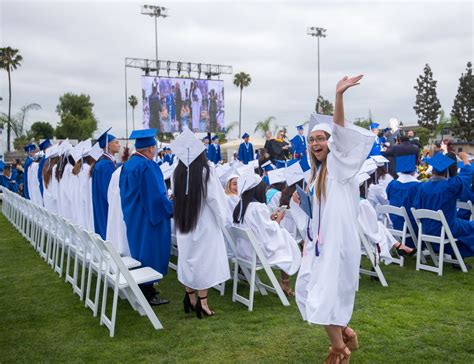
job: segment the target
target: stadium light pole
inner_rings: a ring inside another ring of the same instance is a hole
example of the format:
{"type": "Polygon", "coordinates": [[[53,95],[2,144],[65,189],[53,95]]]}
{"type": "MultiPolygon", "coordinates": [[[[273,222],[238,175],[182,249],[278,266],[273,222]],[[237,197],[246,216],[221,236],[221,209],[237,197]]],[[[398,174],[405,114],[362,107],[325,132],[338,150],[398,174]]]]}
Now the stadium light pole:
{"type": "Polygon", "coordinates": [[[157,69],[156,71],[158,76],[159,69],[158,58],[158,51],[157,28],[157,20],[160,16],[161,17],[165,18],[169,16],[168,13],[168,9],[164,7],[160,6],[152,5],[142,5],[141,12],[142,15],[147,15],[155,18],[155,53],[156,65],[157,69]]]}
{"type": "Polygon", "coordinates": [[[320,38],[325,38],[326,36],[325,31],[326,33],[326,29],[320,27],[316,27],[312,26],[314,27],[308,27],[307,30],[307,34],[313,37],[317,37],[317,45],[318,75],[318,93],[317,104],[317,108],[318,110],[320,95],[320,38]]]}

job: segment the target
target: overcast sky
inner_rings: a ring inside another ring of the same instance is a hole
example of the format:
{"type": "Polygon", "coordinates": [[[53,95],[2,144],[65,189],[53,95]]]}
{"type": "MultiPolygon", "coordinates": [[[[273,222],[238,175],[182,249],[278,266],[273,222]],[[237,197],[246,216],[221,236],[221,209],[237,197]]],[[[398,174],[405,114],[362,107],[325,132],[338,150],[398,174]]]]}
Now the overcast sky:
{"type": "MultiPolygon", "coordinates": [[[[336,81],[344,75],[365,74],[361,84],[346,96],[346,117],[352,120],[367,116],[369,108],[375,120],[386,126],[390,117],[397,117],[406,124],[417,123],[413,107],[416,93],[413,87],[425,64],[429,63],[438,82],[438,96],[445,111],[449,114],[457,90],[459,77],[473,57],[473,2],[400,2],[285,1],[211,2],[151,1],[147,3],[168,6],[170,17],[158,21],[159,59],[232,65],[234,73],[244,71],[251,75],[252,83],[243,93],[243,130],[252,132],[256,122],[271,115],[275,116],[277,124],[291,127],[307,119],[314,107],[317,90],[317,63],[316,40],[305,34],[307,26],[320,26],[327,29],[327,38],[321,40],[321,94],[333,102],[336,81]]],[[[153,19],[140,14],[141,1],[0,1],[0,45],[19,49],[24,59],[22,67],[12,74],[13,113],[27,103],[38,102],[43,109],[29,113],[29,124],[38,120],[50,121],[54,126],[60,120],[55,110],[60,95],[66,92],[90,94],[100,130],[111,125],[117,136],[125,136],[124,57],[155,58],[153,19]]],[[[225,83],[226,123],[238,120],[239,91],[232,83],[232,75],[223,76],[225,83]]],[[[140,70],[129,70],[128,75],[129,94],[140,96],[140,70]]],[[[7,74],[1,71],[0,111],[6,112],[8,105],[7,74]]],[[[137,129],[141,121],[142,114],[139,107],[136,116],[137,129]]]]}

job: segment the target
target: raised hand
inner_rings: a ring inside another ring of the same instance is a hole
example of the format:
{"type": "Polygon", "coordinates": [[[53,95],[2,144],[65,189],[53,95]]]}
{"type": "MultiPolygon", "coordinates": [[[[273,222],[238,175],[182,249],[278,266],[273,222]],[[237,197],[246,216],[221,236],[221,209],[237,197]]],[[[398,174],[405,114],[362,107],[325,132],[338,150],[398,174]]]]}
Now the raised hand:
{"type": "Polygon", "coordinates": [[[358,85],[360,80],[363,78],[363,75],[359,75],[354,77],[349,78],[346,76],[341,79],[337,84],[336,89],[336,94],[341,94],[341,95],[349,88],[358,85]]]}

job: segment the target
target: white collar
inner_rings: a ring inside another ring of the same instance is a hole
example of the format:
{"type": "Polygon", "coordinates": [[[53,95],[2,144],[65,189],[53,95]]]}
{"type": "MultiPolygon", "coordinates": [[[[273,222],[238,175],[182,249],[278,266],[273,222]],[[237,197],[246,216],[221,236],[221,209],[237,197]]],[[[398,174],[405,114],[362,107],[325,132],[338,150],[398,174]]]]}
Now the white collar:
{"type": "Polygon", "coordinates": [[[421,182],[416,178],[416,173],[414,176],[410,174],[400,173],[397,175],[399,176],[397,180],[398,181],[401,183],[417,182],[421,182]]]}

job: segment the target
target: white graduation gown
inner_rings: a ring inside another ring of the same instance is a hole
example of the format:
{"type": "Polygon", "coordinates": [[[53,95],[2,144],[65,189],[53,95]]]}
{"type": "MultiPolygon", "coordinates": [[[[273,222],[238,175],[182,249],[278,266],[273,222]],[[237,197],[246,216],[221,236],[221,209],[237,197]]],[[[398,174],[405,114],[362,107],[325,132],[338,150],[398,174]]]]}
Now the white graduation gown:
{"type": "Polygon", "coordinates": [[[36,204],[40,206],[43,206],[43,199],[40,190],[38,176],[39,163],[37,162],[33,162],[29,168],[27,174],[28,172],[28,189],[31,201],[36,204]]]}
{"type": "Polygon", "coordinates": [[[57,167],[57,165],[54,165],[52,171],[52,176],[49,184],[46,188],[46,185],[43,180],[43,188],[44,186],[43,197],[44,207],[49,211],[53,213],[58,214],[58,204],[59,188],[59,184],[57,180],[55,175],[57,167]]]}
{"type": "Polygon", "coordinates": [[[358,220],[363,232],[373,246],[374,255],[384,261],[387,265],[393,262],[390,250],[397,242],[396,240],[384,225],[382,222],[378,221],[376,212],[368,200],[361,200],[359,211],[358,220]],[[377,247],[377,243],[380,249],[380,256],[377,247]]]}
{"type": "Polygon", "coordinates": [[[233,224],[233,213],[235,208],[240,201],[240,197],[238,195],[230,194],[226,194],[227,206],[227,210],[228,212],[226,218],[226,225],[230,225],[233,224]]]}
{"type": "Polygon", "coordinates": [[[93,208],[92,201],[92,180],[90,176],[90,166],[86,163],[84,163],[81,170],[79,174],[80,197],[79,201],[77,219],[78,217],[78,224],[90,232],[94,232],[93,208]]]}
{"type": "Polygon", "coordinates": [[[121,205],[121,201],[119,183],[122,166],[118,167],[112,175],[109,185],[107,194],[108,206],[109,204],[107,223],[106,239],[111,242],[120,255],[125,256],[131,256],[128,242],[126,228],[121,205]]]}
{"type": "Polygon", "coordinates": [[[60,215],[66,219],[75,223],[74,219],[73,196],[74,187],[74,183],[78,183],[78,178],[72,174],[73,167],[69,162],[64,168],[62,177],[59,182],[59,197],[58,201],[59,211],[60,215]]]}
{"type": "Polygon", "coordinates": [[[228,209],[226,197],[214,168],[210,167],[208,184],[207,189],[207,197],[203,202],[198,218],[198,223],[196,229],[190,233],[184,234],[177,229],[178,259],[178,280],[186,286],[196,290],[208,289],[229,279],[230,275],[226,246],[221,228],[225,226],[228,209]]]}
{"type": "MultiPolygon", "coordinates": [[[[310,222],[312,241],[306,237],[302,263],[296,283],[296,302],[304,320],[314,324],[347,326],[351,318],[359,276],[359,267],[361,256],[360,241],[358,235],[359,187],[357,175],[372,147],[375,136],[368,131],[346,122],[344,128],[334,124],[332,128],[332,135],[328,142],[329,152],[327,159],[326,198],[322,197],[321,205],[314,196],[312,207],[313,218],[310,222]],[[320,256],[316,256],[315,243],[320,224],[318,251],[320,256]]],[[[295,220],[300,231],[305,231],[307,221],[304,213],[298,205],[292,201],[290,205],[294,216],[300,215],[295,220]]],[[[315,190],[313,182],[311,188],[315,190]]]]}
{"type": "Polygon", "coordinates": [[[280,206],[281,192],[279,191],[275,193],[270,200],[267,205],[270,210],[270,212],[273,212],[280,206]]]}
{"type": "MultiPolygon", "coordinates": [[[[249,228],[253,233],[267,260],[270,265],[275,265],[289,275],[295,274],[298,270],[301,264],[301,253],[296,241],[287,230],[282,227],[275,221],[271,221],[271,213],[265,204],[257,202],[251,202],[248,206],[241,226],[245,228],[249,228]]],[[[252,258],[253,249],[249,241],[240,239],[236,242],[238,254],[246,259],[251,260],[252,258]]]]}

